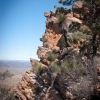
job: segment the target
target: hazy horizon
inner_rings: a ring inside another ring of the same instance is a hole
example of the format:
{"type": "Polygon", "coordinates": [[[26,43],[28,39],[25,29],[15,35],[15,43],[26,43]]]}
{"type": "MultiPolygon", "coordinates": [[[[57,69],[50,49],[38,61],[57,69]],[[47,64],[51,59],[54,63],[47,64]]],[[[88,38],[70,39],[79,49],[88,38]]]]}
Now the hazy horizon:
{"type": "Polygon", "coordinates": [[[29,60],[25,60],[13,59],[15,60],[11,59],[13,60],[9,59],[0,59],[0,61],[30,61],[30,58],[29,60]]]}

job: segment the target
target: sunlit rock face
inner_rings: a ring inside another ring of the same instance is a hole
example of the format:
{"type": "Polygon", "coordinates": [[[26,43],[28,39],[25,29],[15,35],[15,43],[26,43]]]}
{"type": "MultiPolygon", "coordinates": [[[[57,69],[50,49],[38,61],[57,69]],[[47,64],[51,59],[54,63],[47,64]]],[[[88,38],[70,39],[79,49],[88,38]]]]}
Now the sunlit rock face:
{"type": "Polygon", "coordinates": [[[49,53],[54,51],[55,53],[55,50],[58,50],[54,48],[59,48],[57,45],[59,40],[61,37],[62,36],[61,31],[59,27],[59,25],[57,21],[58,21],[56,14],[56,12],[55,11],[51,11],[49,12],[45,12],[44,15],[47,19],[46,20],[46,28],[44,33],[41,39],[39,39],[43,42],[43,46],[39,46],[37,52],[38,57],[42,63],[46,64],[47,65],[51,64],[49,63],[51,62],[47,60],[49,53]]]}
{"type": "MultiPolygon", "coordinates": [[[[44,15],[47,19],[46,20],[46,27],[45,31],[41,39],[39,40],[43,42],[43,45],[38,47],[37,54],[40,61],[30,58],[30,62],[32,66],[32,69],[31,69],[24,74],[21,81],[20,81],[18,85],[16,85],[13,89],[15,92],[15,96],[17,99],[15,100],[87,100],[88,96],[89,96],[91,91],[93,91],[93,84],[91,80],[92,80],[90,73],[89,71],[88,73],[88,69],[91,69],[91,66],[87,66],[88,62],[89,64],[89,58],[88,60],[86,56],[79,58],[79,60],[82,60],[82,64],[84,61],[86,71],[87,72],[81,75],[77,70],[77,65],[76,67],[74,63],[75,69],[71,71],[71,69],[65,72],[64,73],[65,69],[62,69],[58,70],[61,66],[66,67],[67,67],[69,63],[63,62],[66,61],[70,58],[74,58],[74,61],[76,61],[76,59],[73,55],[78,53],[79,52],[79,48],[77,47],[81,44],[79,43],[70,45],[72,46],[70,47],[66,47],[65,44],[65,40],[60,28],[58,21],[57,16],[55,11],[51,11],[49,12],[45,12],[44,15]],[[60,71],[63,71],[63,74],[58,74],[56,73],[60,71]],[[56,70],[56,71],[53,72],[51,69],[56,70]],[[58,66],[58,69],[56,69],[56,66],[58,66]]],[[[66,31],[68,27],[71,23],[72,22],[77,22],[81,24],[83,22],[75,17],[72,12],[66,15],[66,19],[63,23],[62,25],[66,25],[66,31]]],[[[98,96],[100,93],[100,85],[99,83],[95,86],[95,90],[98,96]]],[[[99,66],[97,70],[98,75],[98,79],[100,76],[100,70],[99,66]]],[[[72,68],[72,61],[70,64],[72,68]]],[[[83,70],[81,69],[80,69],[81,71],[83,70]]],[[[78,4],[80,3],[79,1],[78,4]]],[[[76,62],[79,63],[81,62],[76,62]]]]}
{"type": "Polygon", "coordinates": [[[73,6],[73,13],[74,11],[73,15],[74,17],[79,18],[80,18],[80,14],[79,13],[82,7],[83,2],[81,1],[76,1],[73,6]]]}
{"type": "MultiPolygon", "coordinates": [[[[60,30],[58,22],[57,23],[58,20],[56,16],[56,12],[52,11],[50,11],[49,14],[50,15],[45,18],[47,18],[46,23],[46,29],[44,35],[44,37],[47,37],[48,43],[51,44],[50,49],[51,49],[56,46],[58,41],[62,35],[60,30]]],[[[46,13],[47,13],[47,12],[46,11],[46,13]]],[[[45,13],[44,14],[45,16],[45,13]]]]}
{"type": "MultiPolygon", "coordinates": [[[[38,47],[37,54],[39,59],[45,64],[49,65],[49,61],[47,60],[49,52],[54,52],[55,50],[53,49],[57,48],[61,48],[63,44],[64,45],[65,45],[65,41],[59,25],[58,20],[58,16],[56,12],[55,11],[51,11],[49,12],[45,12],[44,15],[47,19],[46,20],[46,28],[44,33],[42,37],[42,38],[39,39],[43,42],[43,46],[39,47],[41,46],[38,47]]],[[[65,21],[62,23],[62,27],[63,26],[65,30],[67,30],[69,26],[72,22],[75,22],[82,23],[80,20],[74,17],[73,18],[73,13],[72,12],[65,15],[66,17],[65,21]]],[[[76,48],[78,45],[79,47],[79,45],[76,44],[76,47],[74,46],[75,45],[71,45],[76,48]]],[[[59,51],[60,53],[60,50],[59,51]]]]}

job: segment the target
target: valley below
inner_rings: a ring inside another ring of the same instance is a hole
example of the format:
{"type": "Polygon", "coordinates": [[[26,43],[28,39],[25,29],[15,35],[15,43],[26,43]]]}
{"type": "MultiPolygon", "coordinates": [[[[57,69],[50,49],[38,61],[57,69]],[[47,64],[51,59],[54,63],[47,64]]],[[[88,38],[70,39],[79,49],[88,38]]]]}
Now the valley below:
{"type": "Polygon", "coordinates": [[[18,84],[22,77],[28,69],[31,69],[31,65],[29,61],[6,61],[2,60],[2,62],[0,59],[0,73],[2,73],[7,70],[12,74],[14,75],[10,78],[7,78],[3,80],[0,79],[0,86],[6,88],[10,88],[15,85],[18,84]]]}

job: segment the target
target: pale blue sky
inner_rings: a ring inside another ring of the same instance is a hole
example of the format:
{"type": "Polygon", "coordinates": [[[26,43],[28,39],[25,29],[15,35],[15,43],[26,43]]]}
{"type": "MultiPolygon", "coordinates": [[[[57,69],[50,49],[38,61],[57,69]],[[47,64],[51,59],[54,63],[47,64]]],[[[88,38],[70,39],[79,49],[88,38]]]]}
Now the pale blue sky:
{"type": "Polygon", "coordinates": [[[36,59],[38,58],[36,53],[37,51],[38,46],[41,46],[42,44],[43,43],[39,40],[42,36],[45,30],[45,21],[44,12],[52,10],[55,10],[54,7],[55,4],[58,5],[58,0],[0,0],[0,60],[4,60],[2,59],[9,60],[29,60],[30,58],[31,57],[36,59]]]}

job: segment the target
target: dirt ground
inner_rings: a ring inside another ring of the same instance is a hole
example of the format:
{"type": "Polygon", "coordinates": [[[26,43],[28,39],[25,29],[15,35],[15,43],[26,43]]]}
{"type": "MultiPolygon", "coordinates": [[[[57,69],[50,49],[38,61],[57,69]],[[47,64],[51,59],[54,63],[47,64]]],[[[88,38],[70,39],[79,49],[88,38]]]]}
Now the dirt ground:
{"type": "Polygon", "coordinates": [[[22,77],[25,73],[27,70],[32,69],[30,68],[12,68],[14,67],[10,68],[8,68],[2,67],[4,68],[0,68],[0,72],[4,72],[5,70],[9,70],[14,76],[11,77],[13,78],[8,78],[2,81],[1,79],[0,82],[0,86],[3,87],[9,88],[17,84],[18,84],[22,77]]]}

